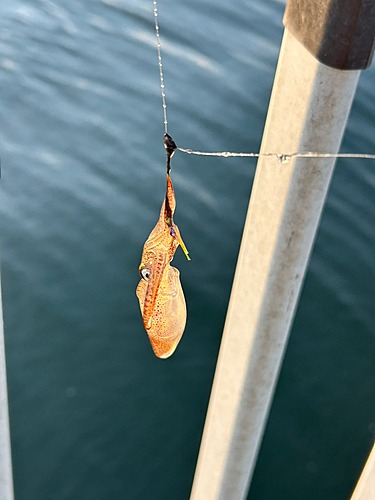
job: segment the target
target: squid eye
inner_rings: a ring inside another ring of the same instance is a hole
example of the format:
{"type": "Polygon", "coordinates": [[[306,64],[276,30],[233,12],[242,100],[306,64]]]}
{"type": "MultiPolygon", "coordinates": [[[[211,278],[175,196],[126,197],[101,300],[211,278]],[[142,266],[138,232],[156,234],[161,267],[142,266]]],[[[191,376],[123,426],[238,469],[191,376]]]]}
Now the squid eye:
{"type": "Polygon", "coordinates": [[[150,270],[147,268],[145,267],[141,269],[140,272],[141,277],[146,281],[149,281],[150,274],[150,270]]]}

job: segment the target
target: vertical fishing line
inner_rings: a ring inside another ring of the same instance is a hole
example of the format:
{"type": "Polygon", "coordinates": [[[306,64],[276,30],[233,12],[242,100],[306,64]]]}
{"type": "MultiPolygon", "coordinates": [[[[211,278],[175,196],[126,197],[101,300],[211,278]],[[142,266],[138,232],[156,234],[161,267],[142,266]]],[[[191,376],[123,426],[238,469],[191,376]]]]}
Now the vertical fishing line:
{"type": "Polygon", "coordinates": [[[157,46],[158,60],[160,79],[160,85],[162,98],[162,102],[164,118],[164,130],[166,135],[168,133],[167,126],[167,109],[165,95],[165,91],[163,71],[161,55],[161,48],[159,28],[158,19],[158,15],[157,4],[156,0],[153,0],[154,10],[155,31],[156,31],[157,46]]]}

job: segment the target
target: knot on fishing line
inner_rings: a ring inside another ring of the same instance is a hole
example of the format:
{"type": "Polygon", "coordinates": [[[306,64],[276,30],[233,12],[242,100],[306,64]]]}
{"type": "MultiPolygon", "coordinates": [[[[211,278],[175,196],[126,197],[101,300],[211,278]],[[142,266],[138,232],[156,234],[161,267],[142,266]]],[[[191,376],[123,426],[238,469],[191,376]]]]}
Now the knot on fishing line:
{"type": "Polygon", "coordinates": [[[169,174],[171,169],[171,165],[170,160],[174,153],[177,148],[177,145],[169,134],[165,133],[164,135],[164,139],[163,140],[166,151],[167,157],[167,174],[169,174]]]}
{"type": "Polygon", "coordinates": [[[169,134],[165,133],[164,136],[164,140],[163,140],[167,155],[170,159],[172,157],[174,153],[177,148],[177,146],[173,139],[169,134]]]}
{"type": "Polygon", "coordinates": [[[285,164],[289,162],[291,158],[291,155],[287,154],[282,154],[278,153],[277,156],[278,159],[280,163],[285,164]]]}

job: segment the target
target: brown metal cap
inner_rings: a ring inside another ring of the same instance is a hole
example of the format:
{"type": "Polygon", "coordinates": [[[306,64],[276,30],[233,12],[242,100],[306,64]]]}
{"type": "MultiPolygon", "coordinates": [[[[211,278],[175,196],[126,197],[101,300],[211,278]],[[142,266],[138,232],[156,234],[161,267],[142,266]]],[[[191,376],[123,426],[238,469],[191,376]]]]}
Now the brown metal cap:
{"type": "Polygon", "coordinates": [[[284,26],[321,62],[333,68],[348,70],[364,69],[370,66],[375,46],[375,0],[288,0],[283,21],[284,26]]]}

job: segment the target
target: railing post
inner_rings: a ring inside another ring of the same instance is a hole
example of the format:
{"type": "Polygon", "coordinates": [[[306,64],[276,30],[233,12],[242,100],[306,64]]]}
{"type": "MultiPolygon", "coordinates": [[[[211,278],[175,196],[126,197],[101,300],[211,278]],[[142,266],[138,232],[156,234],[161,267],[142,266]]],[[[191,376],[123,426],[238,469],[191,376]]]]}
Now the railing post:
{"type": "MultiPolygon", "coordinates": [[[[293,158],[283,164],[273,158],[261,157],[258,163],[239,255],[195,476],[190,500],[242,500],[246,497],[268,415],[282,360],[305,272],[333,171],[335,159],[317,158],[293,158]]],[[[332,11],[332,3],[341,3],[350,9],[356,6],[357,20],[362,19],[361,6],[367,4],[356,0],[333,2],[326,0],[289,0],[284,21],[286,26],[261,147],[263,153],[286,153],[311,151],[326,153],[338,152],[355,92],[361,68],[366,67],[371,59],[374,36],[375,9],[366,13],[365,22],[372,18],[372,44],[368,41],[366,58],[361,46],[360,57],[347,40],[356,43],[357,24],[329,20],[331,15],[347,14],[344,8],[332,11]],[[332,38],[329,28],[336,25],[341,27],[346,25],[349,32],[332,38]],[[334,43],[347,47],[338,58],[334,48],[334,43]],[[309,26],[316,30],[312,36],[308,31],[309,26]],[[301,14],[301,6],[308,11],[301,14]],[[308,19],[309,12],[315,19],[308,19]],[[314,42],[320,39],[322,46],[314,42]],[[344,72],[341,68],[352,69],[344,72]]]]}
{"type": "Polygon", "coordinates": [[[0,281],[0,500],[14,500],[13,489],[10,438],[8,404],[6,376],[5,353],[3,322],[1,285],[1,278],[0,281]]]}
{"type": "Polygon", "coordinates": [[[373,500],[375,496],[375,444],[365,466],[355,489],[351,498],[351,500],[373,500]]]}

